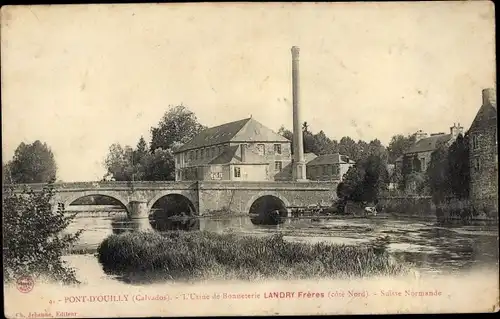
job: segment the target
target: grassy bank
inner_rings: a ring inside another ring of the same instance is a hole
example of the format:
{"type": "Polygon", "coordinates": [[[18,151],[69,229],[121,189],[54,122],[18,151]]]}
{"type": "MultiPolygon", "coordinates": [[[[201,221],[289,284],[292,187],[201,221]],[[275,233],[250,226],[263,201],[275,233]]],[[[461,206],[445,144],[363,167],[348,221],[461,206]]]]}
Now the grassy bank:
{"type": "Polygon", "coordinates": [[[376,247],[359,247],[321,243],[313,244],[287,242],[279,235],[263,238],[249,237],[233,234],[219,234],[207,232],[169,232],[164,234],[154,233],[127,233],[110,236],[102,242],[98,250],[98,258],[106,273],[127,277],[131,281],[146,281],[162,279],[187,280],[210,279],[240,279],[247,280],[268,278],[281,279],[330,278],[361,277],[373,275],[394,275],[406,273],[407,268],[391,259],[384,250],[376,247]]]}

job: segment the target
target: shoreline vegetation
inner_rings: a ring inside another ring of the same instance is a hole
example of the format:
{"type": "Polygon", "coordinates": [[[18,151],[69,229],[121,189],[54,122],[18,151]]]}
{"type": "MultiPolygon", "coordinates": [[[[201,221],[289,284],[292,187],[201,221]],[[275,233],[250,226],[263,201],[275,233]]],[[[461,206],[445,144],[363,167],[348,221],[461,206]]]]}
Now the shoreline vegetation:
{"type": "Polygon", "coordinates": [[[162,233],[138,232],[109,235],[100,245],[97,250],[98,259],[106,274],[116,276],[129,283],[141,283],[161,281],[184,281],[224,279],[254,280],[263,279],[302,279],[325,278],[346,278],[391,275],[407,275],[411,269],[407,265],[395,260],[386,251],[383,238],[370,246],[355,246],[321,243],[312,244],[285,241],[280,234],[264,238],[238,235],[231,233],[220,234],[202,231],[188,232],[170,231],[162,233]]]}

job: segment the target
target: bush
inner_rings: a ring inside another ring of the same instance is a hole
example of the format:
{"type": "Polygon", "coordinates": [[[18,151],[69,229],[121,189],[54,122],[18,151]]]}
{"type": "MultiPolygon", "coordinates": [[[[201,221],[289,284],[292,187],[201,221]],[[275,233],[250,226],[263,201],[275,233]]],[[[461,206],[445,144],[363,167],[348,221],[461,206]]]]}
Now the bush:
{"type": "Polygon", "coordinates": [[[283,240],[282,234],[269,237],[247,237],[234,234],[220,234],[205,232],[168,232],[163,234],[155,233],[128,233],[110,236],[102,242],[98,250],[98,258],[106,273],[124,276],[130,281],[139,281],[155,279],[177,279],[181,280],[204,279],[242,279],[246,280],[266,278],[295,279],[321,277],[339,277],[404,274],[406,269],[403,265],[395,263],[386,252],[381,252],[379,247],[361,247],[321,243],[313,244],[288,242],[283,240]]]}
{"type": "Polygon", "coordinates": [[[50,279],[67,283],[78,283],[73,269],[66,267],[65,263],[61,258],[64,252],[79,238],[81,230],[74,234],[62,234],[64,230],[75,216],[65,216],[64,207],[60,207],[56,210],[52,210],[51,200],[54,194],[53,180],[40,192],[36,193],[25,188],[22,193],[15,193],[12,187],[3,187],[3,217],[4,223],[3,232],[4,238],[3,242],[4,258],[4,275],[5,281],[15,280],[18,276],[29,275],[36,277],[42,276],[50,279]]]}

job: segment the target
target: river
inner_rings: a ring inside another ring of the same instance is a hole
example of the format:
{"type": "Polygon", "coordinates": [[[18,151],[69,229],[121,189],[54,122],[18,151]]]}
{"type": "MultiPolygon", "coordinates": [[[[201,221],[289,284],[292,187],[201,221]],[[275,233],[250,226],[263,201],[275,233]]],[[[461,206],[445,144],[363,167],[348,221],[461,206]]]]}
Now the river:
{"type": "MultiPolygon", "coordinates": [[[[354,245],[366,243],[379,237],[389,236],[389,252],[401,260],[412,263],[419,271],[428,273],[461,272],[476,267],[485,267],[498,269],[498,227],[484,224],[468,225],[438,225],[435,220],[428,220],[411,218],[377,217],[353,219],[327,219],[316,221],[309,219],[288,219],[282,224],[274,226],[254,225],[247,216],[212,217],[165,223],[157,227],[164,229],[181,229],[186,231],[203,230],[218,232],[235,232],[243,235],[264,236],[280,232],[289,240],[312,243],[322,241],[341,244],[354,245]]],[[[94,252],[100,243],[110,234],[138,230],[138,223],[127,220],[125,213],[118,213],[113,216],[90,216],[83,214],[76,218],[68,228],[70,232],[80,229],[84,231],[75,249],[94,252]]],[[[93,253],[80,255],[73,254],[66,257],[70,264],[76,268],[80,278],[85,281],[106,276],[99,265],[93,253]]]]}

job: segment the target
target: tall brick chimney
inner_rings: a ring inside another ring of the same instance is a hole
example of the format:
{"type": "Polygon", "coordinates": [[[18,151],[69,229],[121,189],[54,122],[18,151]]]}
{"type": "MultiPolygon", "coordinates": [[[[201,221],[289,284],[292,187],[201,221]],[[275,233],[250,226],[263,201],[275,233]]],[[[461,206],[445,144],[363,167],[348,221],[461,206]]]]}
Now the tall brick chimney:
{"type": "Polygon", "coordinates": [[[496,107],[496,90],[492,88],[487,88],[482,90],[483,105],[491,105],[496,107]]]}
{"type": "Polygon", "coordinates": [[[292,59],[292,85],[293,107],[293,145],[294,149],[293,168],[293,180],[298,181],[306,181],[306,169],[304,157],[302,127],[301,128],[302,122],[300,104],[299,57],[300,48],[296,46],[291,47],[292,59]]]}

